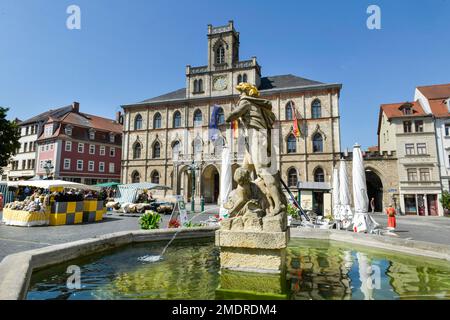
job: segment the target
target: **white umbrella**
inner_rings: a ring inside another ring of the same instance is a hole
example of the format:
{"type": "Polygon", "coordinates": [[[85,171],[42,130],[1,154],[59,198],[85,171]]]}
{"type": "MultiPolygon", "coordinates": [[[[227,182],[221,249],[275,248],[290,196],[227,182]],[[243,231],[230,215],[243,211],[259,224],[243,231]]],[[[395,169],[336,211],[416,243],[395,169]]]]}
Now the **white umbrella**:
{"type": "Polygon", "coordinates": [[[369,201],[367,193],[367,188],[364,164],[363,162],[363,158],[360,146],[356,144],[353,150],[353,166],[352,170],[353,184],[353,196],[354,200],[355,214],[353,222],[353,228],[355,232],[364,232],[366,231],[370,233],[374,231],[374,229],[379,225],[368,215],[368,209],[369,201]]]}
{"type": "Polygon", "coordinates": [[[83,184],[72,182],[61,180],[26,180],[24,181],[7,182],[9,186],[26,186],[45,189],[56,188],[76,189],[85,190],[100,190],[100,188],[95,186],[90,186],[83,184]]]}
{"type": "Polygon", "coordinates": [[[346,229],[350,227],[353,215],[350,205],[350,199],[349,180],[347,172],[346,164],[345,160],[340,160],[339,175],[339,199],[340,203],[339,210],[339,216],[342,222],[343,227],[346,229]]]}
{"type": "Polygon", "coordinates": [[[228,216],[228,210],[224,208],[224,204],[225,204],[232,189],[232,177],[231,158],[230,149],[225,146],[222,152],[222,164],[221,173],[220,196],[220,217],[223,218],[228,216]]]}
{"type": "Polygon", "coordinates": [[[333,215],[336,220],[340,220],[339,209],[340,202],[339,195],[339,175],[338,168],[335,167],[333,170],[333,187],[332,191],[333,203],[333,215]]]}

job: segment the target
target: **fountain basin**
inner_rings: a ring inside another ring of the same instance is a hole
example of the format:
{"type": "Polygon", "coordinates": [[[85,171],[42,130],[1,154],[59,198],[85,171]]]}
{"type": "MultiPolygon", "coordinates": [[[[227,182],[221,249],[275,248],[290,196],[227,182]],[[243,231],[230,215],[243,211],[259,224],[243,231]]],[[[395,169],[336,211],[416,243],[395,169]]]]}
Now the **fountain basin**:
{"type": "MultiPolygon", "coordinates": [[[[160,254],[162,248],[173,236],[176,230],[137,231],[117,233],[71,243],[52,246],[11,255],[5,258],[0,265],[0,299],[25,299],[28,294],[30,279],[35,276],[39,269],[46,268],[53,271],[53,266],[61,263],[68,264],[79,263],[78,259],[101,252],[109,253],[113,250],[122,248],[126,249],[125,245],[148,242],[145,247],[161,240],[156,251],[142,250],[133,262],[137,262],[138,257],[150,254],[160,254]]],[[[425,270],[431,265],[441,264],[440,270],[447,270],[450,257],[450,246],[439,245],[409,240],[397,239],[338,231],[321,230],[307,231],[295,229],[291,229],[291,240],[287,256],[287,265],[291,264],[290,260],[292,249],[291,243],[298,238],[308,238],[334,240],[330,243],[342,243],[347,249],[354,248],[355,243],[360,243],[363,252],[369,247],[389,249],[383,252],[383,256],[393,255],[395,259],[405,254],[414,260],[406,266],[408,270],[416,265],[425,270]],[[441,260],[414,257],[410,255],[438,258],[441,260]]],[[[210,248],[214,249],[213,240],[217,228],[211,227],[209,228],[186,228],[179,232],[177,239],[187,239],[194,241],[193,239],[210,238],[210,248]]],[[[218,278],[219,288],[225,289],[222,293],[227,293],[227,289],[233,295],[236,290],[219,286],[222,279],[218,278]]],[[[448,285],[448,274],[443,274],[439,283],[448,285]]],[[[254,296],[252,291],[240,290],[248,297],[254,296]]],[[[175,258],[178,264],[182,265],[184,257],[180,256],[175,258]]],[[[442,292],[447,298],[448,292],[444,287],[442,292]]],[[[291,274],[287,271],[286,277],[289,282],[291,274]]],[[[236,283],[236,281],[225,281],[223,283],[236,283]]],[[[161,262],[165,264],[168,260],[164,258],[161,262]]],[[[295,270],[298,277],[299,270],[295,270]]],[[[181,250],[182,254],[187,250],[181,250]]],[[[51,276],[57,276],[57,272],[51,276]]],[[[50,287],[54,284],[48,283],[50,287]]],[[[217,271],[216,276],[220,273],[217,271]]]]}

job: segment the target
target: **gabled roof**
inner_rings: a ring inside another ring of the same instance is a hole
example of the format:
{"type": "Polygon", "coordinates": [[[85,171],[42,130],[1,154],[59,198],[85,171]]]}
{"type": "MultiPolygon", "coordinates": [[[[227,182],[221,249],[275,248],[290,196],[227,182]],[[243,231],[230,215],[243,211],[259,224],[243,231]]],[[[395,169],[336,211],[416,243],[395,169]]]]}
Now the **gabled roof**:
{"type": "Polygon", "coordinates": [[[430,100],[441,99],[448,99],[450,96],[450,84],[439,84],[441,85],[422,86],[417,88],[426,98],[430,100]]]}
{"type": "Polygon", "coordinates": [[[43,113],[39,114],[20,123],[20,125],[25,125],[42,121],[46,121],[51,117],[53,117],[58,118],[71,111],[72,109],[72,105],[67,106],[63,107],[53,110],[51,109],[43,113]]]}
{"type": "Polygon", "coordinates": [[[382,104],[381,107],[381,111],[385,113],[388,119],[400,117],[408,117],[423,116],[427,116],[427,115],[418,101],[414,102],[406,102],[390,104],[382,104]],[[409,114],[405,115],[402,110],[408,106],[412,107],[412,114],[409,114]]]}
{"type": "MultiPolygon", "coordinates": [[[[323,85],[324,83],[296,76],[291,74],[286,74],[288,75],[283,75],[264,77],[261,78],[261,83],[259,89],[262,93],[266,90],[301,87],[305,87],[319,85],[323,85]]],[[[186,88],[182,88],[177,90],[139,102],[139,104],[150,102],[161,102],[173,100],[179,100],[186,99],[186,88]]]]}
{"type": "Polygon", "coordinates": [[[122,125],[113,120],[93,115],[82,113],[70,112],[61,119],[61,122],[67,124],[71,124],[75,126],[79,126],[89,128],[121,134],[123,129],[122,125]]]}

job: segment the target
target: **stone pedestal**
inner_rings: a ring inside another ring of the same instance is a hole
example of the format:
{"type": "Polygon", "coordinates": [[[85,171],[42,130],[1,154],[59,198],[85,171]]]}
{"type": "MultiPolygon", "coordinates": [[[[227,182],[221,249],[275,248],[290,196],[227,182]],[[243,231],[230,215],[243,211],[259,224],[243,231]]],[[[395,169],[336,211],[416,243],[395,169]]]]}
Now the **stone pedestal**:
{"type": "Polygon", "coordinates": [[[289,239],[289,229],[283,232],[248,231],[234,230],[220,230],[216,231],[215,241],[220,250],[221,268],[236,271],[279,274],[285,271],[286,250],[289,239]]]}

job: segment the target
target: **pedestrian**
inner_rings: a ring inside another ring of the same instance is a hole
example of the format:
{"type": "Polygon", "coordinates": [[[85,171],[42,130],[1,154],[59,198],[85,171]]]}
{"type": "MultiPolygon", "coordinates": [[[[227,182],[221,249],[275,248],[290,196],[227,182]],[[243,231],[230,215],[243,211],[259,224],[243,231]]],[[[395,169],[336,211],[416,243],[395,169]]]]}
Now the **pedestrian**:
{"type": "Polygon", "coordinates": [[[389,206],[386,210],[386,213],[388,217],[388,228],[394,230],[396,227],[396,211],[392,204],[389,204],[389,206]]]}
{"type": "Polygon", "coordinates": [[[373,196],[370,201],[371,210],[372,214],[374,213],[375,209],[375,200],[373,196]]]}

